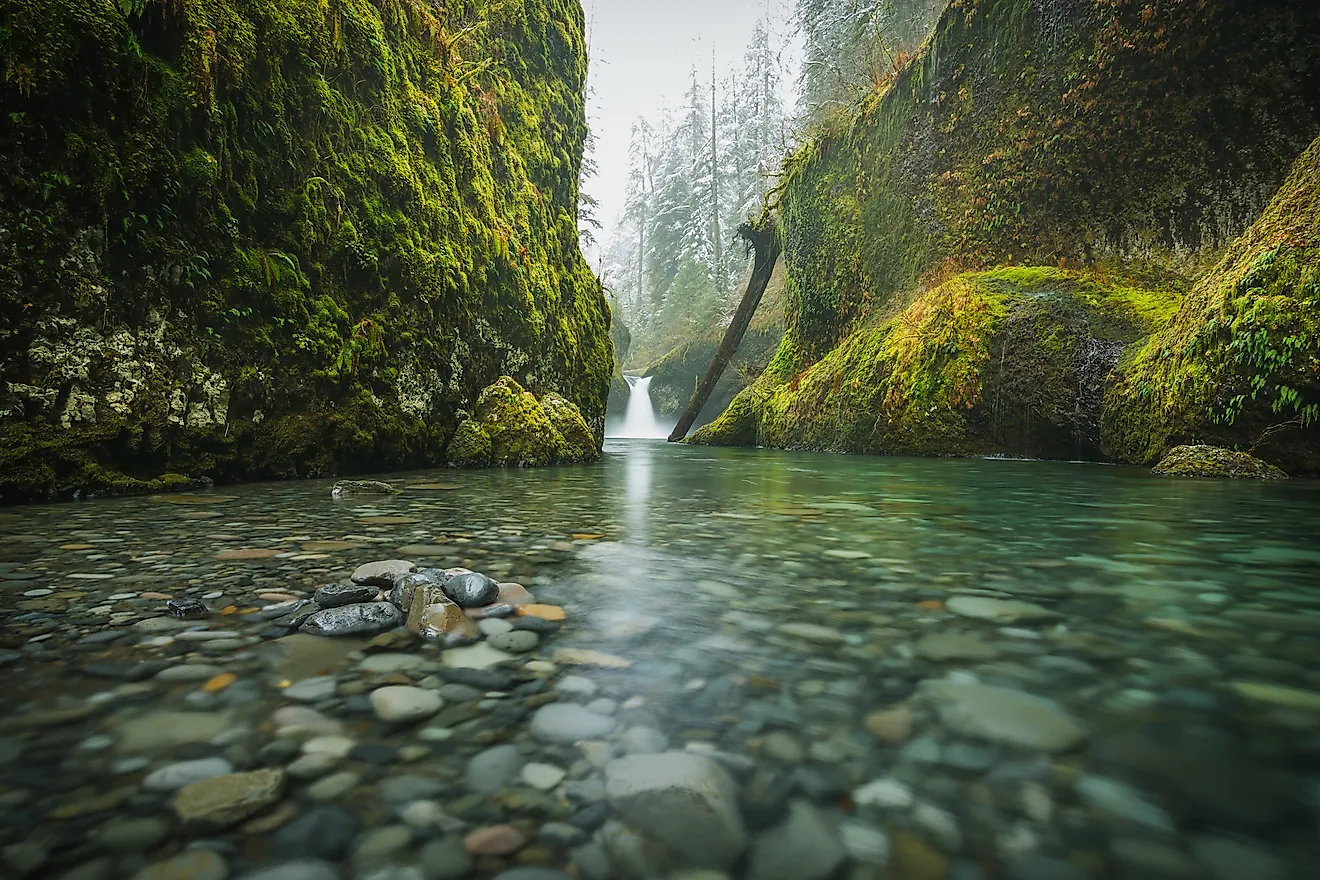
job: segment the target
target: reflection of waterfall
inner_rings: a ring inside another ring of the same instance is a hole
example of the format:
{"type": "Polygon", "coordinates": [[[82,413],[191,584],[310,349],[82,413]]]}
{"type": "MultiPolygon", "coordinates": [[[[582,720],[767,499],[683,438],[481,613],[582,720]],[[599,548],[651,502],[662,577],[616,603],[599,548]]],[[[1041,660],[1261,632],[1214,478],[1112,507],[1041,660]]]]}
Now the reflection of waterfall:
{"type": "Polygon", "coordinates": [[[668,433],[657,421],[649,395],[649,388],[653,378],[625,376],[631,390],[625,415],[624,423],[614,436],[626,438],[664,439],[668,433]]]}

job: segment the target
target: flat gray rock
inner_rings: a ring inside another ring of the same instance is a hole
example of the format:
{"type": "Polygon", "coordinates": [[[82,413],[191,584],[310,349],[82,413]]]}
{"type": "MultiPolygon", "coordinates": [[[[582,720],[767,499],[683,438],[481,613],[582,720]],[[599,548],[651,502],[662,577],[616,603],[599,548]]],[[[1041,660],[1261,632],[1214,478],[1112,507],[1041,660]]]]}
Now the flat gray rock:
{"type": "Polygon", "coordinates": [[[192,783],[233,772],[233,766],[225,758],[214,757],[170,764],[150,773],[143,779],[143,788],[148,791],[161,792],[169,792],[177,790],[192,783]]]}
{"type": "Polygon", "coordinates": [[[393,588],[395,578],[413,572],[416,567],[411,561],[394,559],[368,563],[360,566],[351,574],[351,579],[354,584],[388,588],[393,588]]]}
{"type": "Polygon", "coordinates": [[[1029,749],[1053,752],[1069,750],[1085,740],[1086,733],[1077,721],[1058,703],[1020,691],[976,683],[943,679],[922,681],[919,691],[937,708],[942,722],[957,733],[1029,749]]]}
{"type": "Polygon", "coordinates": [[[678,853],[696,867],[727,867],[735,861],[746,846],[747,838],[737,804],[737,787],[726,771],[710,758],[685,752],[671,751],[652,755],[633,755],[610,761],[605,770],[607,796],[614,811],[629,824],[678,853]]]}
{"type": "Polygon", "coordinates": [[[1012,600],[1004,600],[987,597],[959,595],[946,600],[945,605],[947,610],[960,616],[1002,624],[1036,621],[1057,618],[1057,613],[1036,604],[1012,600]]]}
{"type": "Polygon", "coordinates": [[[579,705],[570,703],[551,703],[539,708],[533,716],[530,726],[531,735],[540,741],[550,743],[571,743],[582,740],[603,738],[613,730],[616,723],[613,718],[596,714],[579,705]]]}

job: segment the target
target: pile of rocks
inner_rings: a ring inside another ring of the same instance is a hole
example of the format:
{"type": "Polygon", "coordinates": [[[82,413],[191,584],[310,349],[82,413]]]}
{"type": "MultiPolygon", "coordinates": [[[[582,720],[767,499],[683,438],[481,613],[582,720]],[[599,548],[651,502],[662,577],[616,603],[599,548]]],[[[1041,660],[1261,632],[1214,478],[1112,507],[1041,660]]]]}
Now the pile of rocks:
{"type": "Polygon", "coordinates": [[[419,568],[411,561],[394,559],[359,565],[348,582],[321,586],[310,599],[298,599],[262,609],[273,627],[328,637],[374,635],[392,631],[403,625],[416,637],[450,648],[469,646],[487,638],[492,649],[513,653],[525,653],[537,647],[540,634],[554,631],[565,615],[559,606],[539,605],[528,590],[517,583],[500,583],[486,575],[463,568],[419,568]]]}

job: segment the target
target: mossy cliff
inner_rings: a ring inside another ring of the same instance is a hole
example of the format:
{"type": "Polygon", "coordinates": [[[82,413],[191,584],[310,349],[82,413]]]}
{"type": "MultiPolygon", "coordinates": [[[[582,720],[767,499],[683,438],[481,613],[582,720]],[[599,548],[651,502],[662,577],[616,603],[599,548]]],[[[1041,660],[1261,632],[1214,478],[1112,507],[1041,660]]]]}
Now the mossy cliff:
{"type": "Polygon", "coordinates": [[[163,473],[177,482],[317,475],[437,463],[464,410],[499,376],[510,375],[538,395],[556,391],[578,407],[599,439],[612,360],[606,299],[578,249],[575,213],[585,126],[583,13],[577,0],[256,0],[0,0],[0,175],[0,376],[0,499],[150,488],[163,473]]]}
{"type": "Polygon", "coordinates": [[[785,339],[769,368],[698,440],[861,451],[945,454],[990,453],[1133,458],[1101,423],[1113,367],[1176,312],[1194,281],[1255,221],[1320,127],[1320,9],[1288,2],[1073,0],[1041,5],[1026,0],[954,0],[920,54],[865,100],[855,113],[816,134],[789,160],[778,198],[788,277],[785,339]]]}
{"type": "Polygon", "coordinates": [[[1245,447],[1292,473],[1320,474],[1320,138],[1308,148],[1261,217],[1199,281],[1173,320],[1144,344],[1121,368],[1107,403],[1106,444],[1119,458],[1153,464],[1170,447],[1192,442],[1245,447]]]}

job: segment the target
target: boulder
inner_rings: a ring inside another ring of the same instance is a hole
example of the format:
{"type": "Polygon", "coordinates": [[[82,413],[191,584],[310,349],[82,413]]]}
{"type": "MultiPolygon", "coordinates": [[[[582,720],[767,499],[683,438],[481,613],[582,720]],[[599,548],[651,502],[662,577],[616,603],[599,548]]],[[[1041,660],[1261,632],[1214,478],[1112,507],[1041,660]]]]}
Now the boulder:
{"type": "Polygon", "coordinates": [[[725,770],[709,757],[683,752],[671,751],[658,754],[632,755],[611,761],[605,770],[607,796],[614,811],[628,823],[663,844],[690,864],[700,867],[729,867],[746,848],[747,838],[737,804],[737,787],[725,770]]]}
{"type": "Polygon", "coordinates": [[[505,376],[483,390],[476,403],[473,414],[461,422],[447,445],[445,459],[450,465],[459,467],[508,466],[535,466],[592,460],[599,456],[599,449],[594,436],[578,408],[570,401],[553,392],[545,394],[540,401],[511,377],[505,376]]]}
{"type": "Polygon", "coordinates": [[[1287,479],[1288,475],[1281,469],[1246,453],[1205,445],[1188,445],[1177,447],[1169,451],[1153,469],[1156,474],[1175,476],[1240,479],[1273,480],[1287,479]]]}

